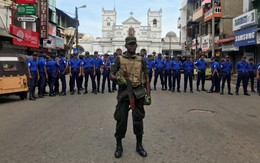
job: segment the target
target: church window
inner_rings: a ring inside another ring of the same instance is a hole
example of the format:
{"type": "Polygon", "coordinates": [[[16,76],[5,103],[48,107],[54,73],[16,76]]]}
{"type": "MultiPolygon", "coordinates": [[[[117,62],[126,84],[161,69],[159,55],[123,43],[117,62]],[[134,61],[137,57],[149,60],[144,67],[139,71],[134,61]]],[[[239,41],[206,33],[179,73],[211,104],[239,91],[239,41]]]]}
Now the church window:
{"type": "Polygon", "coordinates": [[[153,26],[156,27],[157,27],[157,20],[155,18],[153,21],[153,26]]]}
{"type": "Polygon", "coordinates": [[[111,26],[111,23],[109,22],[107,22],[107,26],[111,26]]]}
{"type": "Polygon", "coordinates": [[[128,32],[128,36],[135,36],[135,32],[134,28],[129,28],[128,32]]]}

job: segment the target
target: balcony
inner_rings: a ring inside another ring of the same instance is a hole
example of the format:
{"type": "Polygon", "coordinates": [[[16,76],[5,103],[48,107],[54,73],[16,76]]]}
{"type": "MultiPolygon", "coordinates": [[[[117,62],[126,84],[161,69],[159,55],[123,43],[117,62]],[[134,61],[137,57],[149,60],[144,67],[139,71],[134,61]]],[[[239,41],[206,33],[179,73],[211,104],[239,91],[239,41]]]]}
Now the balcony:
{"type": "MultiPolygon", "coordinates": [[[[222,8],[218,6],[216,8],[215,6],[214,14],[215,18],[221,18],[222,16],[222,8]]],[[[206,22],[212,19],[212,8],[210,9],[209,10],[205,12],[204,18],[204,22],[206,22]]]]}
{"type": "Polygon", "coordinates": [[[199,22],[203,21],[204,12],[203,11],[203,7],[202,6],[200,7],[193,12],[193,17],[192,18],[193,22],[199,22]]]}
{"type": "Polygon", "coordinates": [[[179,16],[177,23],[177,28],[181,28],[181,18],[179,16]]]}

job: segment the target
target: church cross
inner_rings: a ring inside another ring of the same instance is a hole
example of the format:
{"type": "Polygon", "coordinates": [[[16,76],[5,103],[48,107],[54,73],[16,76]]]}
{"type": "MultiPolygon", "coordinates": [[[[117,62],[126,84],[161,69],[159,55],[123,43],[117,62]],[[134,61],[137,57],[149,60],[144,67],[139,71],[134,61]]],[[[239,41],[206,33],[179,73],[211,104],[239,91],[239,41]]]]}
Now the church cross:
{"type": "Polygon", "coordinates": [[[131,11],[131,13],[130,11],[131,18],[134,13],[131,11]]]}

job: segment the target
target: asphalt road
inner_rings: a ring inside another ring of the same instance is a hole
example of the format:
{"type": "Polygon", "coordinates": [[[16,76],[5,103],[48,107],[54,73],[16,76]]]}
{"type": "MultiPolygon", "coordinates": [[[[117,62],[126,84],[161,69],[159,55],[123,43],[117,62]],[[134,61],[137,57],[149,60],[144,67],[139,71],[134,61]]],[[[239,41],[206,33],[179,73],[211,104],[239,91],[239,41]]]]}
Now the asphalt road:
{"type": "Polygon", "coordinates": [[[132,128],[131,116],[129,116],[129,126],[126,137],[123,141],[124,152],[122,158],[118,159],[114,158],[115,142],[114,134],[115,128],[115,122],[113,118],[113,114],[116,102],[116,93],[108,93],[95,95],[90,93],[86,95],[69,95],[62,97],[48,97],[34,101],[20,101],[18,97],[0,98],[0,163],[34,163],[39,162],[43,163],[47,162],[60,163],[104,163],[116,162],[133,163],[137,162],[156,163],[260,163],[260,116],[259,97],[256,93],[249,97],[241,95],[239,96],[234,96],[214,94],[209,94],[205,92],[183,93],[174,93],[157,89],[157,91],[152,91],[152,105],[146,108],[146,117],[144,121],[145,125],[144,146],[148,153],[148,158],[141,158],[135,151],[135,138],[132,128]]]}

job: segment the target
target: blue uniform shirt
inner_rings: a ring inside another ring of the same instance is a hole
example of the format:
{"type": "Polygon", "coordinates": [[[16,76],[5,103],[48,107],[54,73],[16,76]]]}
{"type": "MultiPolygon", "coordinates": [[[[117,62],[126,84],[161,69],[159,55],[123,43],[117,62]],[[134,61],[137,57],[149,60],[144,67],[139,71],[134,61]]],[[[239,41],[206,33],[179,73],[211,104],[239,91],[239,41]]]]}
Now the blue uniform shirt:
{"type": "Polygon", "coordinates": [[[191,61],[187,62],[189,61],[185,61],[183,64],[183,69],[187,71],[192,71],[194,68],[194,63],[191,61]]]}
{"type": "Polygon", "coordinates": [[[42,56],[38,61],[38,67],[39,73],[43,73],[44,71],[45,66],[46,68],[46,61],[42,56]]]}
{"type": "Polygon", "coordinates": [[[149,71],[150,70],[154,68],[155,67],[155,63],[154,60],[149,60],[147,61],[148,67],[149,71]]]}
{"type": "Polygon", "coordinates": [[[67,63],[67,61],[63,56],[59,61],[59,67],[60,71],[64,71],[66,67],[67,63]]]}
{"type": "Polygon", "coordinates": [[[172,63],[172,61],[170,60],[166,60],[164,63],[164,69],[166,70],[170,70],[172,63]]]}
{"type": "Polygon", "coordinates": [[[162,69],[164,65],[164,59],[162,58],[157,58],[155,61],[155,68],[158,69],[162,69]]]}
{"type": "Polygon", "coordinates": [[[247,71],[249,70],[249,66],[248,62],[245,61],[244,63],[241,61],[240,60],[237,64],[237,70],[238,72],[247,71]]]}
{"type": "Polygon", "coordinates": [[[230,62],[223,61],[220,66],[221,71],[227,73],[231,73],[232,69],[232,63],[230,62]]]}
{"type": "Polygon", "coordinates": [[[96,69],[100,68],[102,65],[102,59],[98,57],[99,58],[95,58],[93,59],[95,67],[96,67],[96,69]]]}
{"type": "Polygon", "coordinates": [[[214,61],[211,66],[211,72],[213,72],[217,69],[218,71],[220,69],[219,64],[217,61],[214,61]]]}
{"type": "Polygon", "coordinates": [[[260,64],[258,64],[257,70],[259,71],[259,76],[260,74],[260,64]]]}
{"type": "Polygon", "coordinates": [[[203,60],[199,59],[195,64],[195,67],[196,65],[198,69],[201,70],[205,70],[207,66],[207,64],[205,60],[203,60]]]}
{"type": "Polygon", "coordinates": [[[252,73],[253,73],[256,68],[256,65],[252,63],[249,63],[249,67],[248,71],[252,73]]]}
{"type": "Polygon", "coordinates": [[[176,61],[175,59],[172,63],[172,66],[173,70],[178,70],[176,71],[181,70],[182,66],[182,62],[180,61],[176,61]]]}
{"type": "Polygon", "coordinates": [[[69,60],[69,64],[68,64],[72,69],[76,69],[75,68],[77,69],[80,68],[82,64],[82,60],[78,59],[74,60],[76,59],[73,58],[69,60]]]}
{"type": "MultiPolygon", "coordinates": [[[[107,66],[111,66],[112,64],[110,60],[107,60],[103,59],[102,64],[102,66],[107,66]]],[[[109,70],[111,68],[106,68],[104,67],[104,70],[109,70]]]]}
{"type": "Polygon", "coordinates": [[[82,64],[84,67],[85,68],[93,68],[94,63],[93,58],[84,58],[82,62],[82,64]]]}
{"type": "Polygon", "coordinates": [[[37,69],[38,65],[38,61],[33,59],[29,59],[28,64],[28,68],[29,68],[31,72],[36,72],[38,68],[37,69]]]}
{"type": "Polygon", "coordinates": [[[57,73],[59,66],[57,61],[53,60],[49,60],[48,62],[47,60],[47,68],[48,74],[50,74],[55,75],[57,73]]]}

